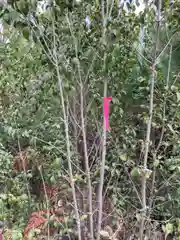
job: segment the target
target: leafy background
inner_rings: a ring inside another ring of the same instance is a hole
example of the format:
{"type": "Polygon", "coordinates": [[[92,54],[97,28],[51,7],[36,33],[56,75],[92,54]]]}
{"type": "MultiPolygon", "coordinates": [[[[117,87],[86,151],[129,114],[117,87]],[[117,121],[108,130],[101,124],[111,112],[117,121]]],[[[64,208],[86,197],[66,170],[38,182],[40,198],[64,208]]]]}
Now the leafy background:
{"type": "MultiPolygon", "coordinates": [[[[80,108],[80,76],[82,81],[85,102],[84,107],[86,122],[87,141],[91,172],[92,185],[96,189],[99,179],[99,163],[101,159],[102,109],[103,86],[106,78],[108,82],[108,95],[113,96],[113,101],[110,118],[111,132],[107,137],[107,153],[106,157],[104,191],[116,210],[112,215],[113,219],[110,223],[112,230],[119,216],[123,222],[121,239],[129,239],[139,231],[139,220],[141,207],[139,199],[141,188],[141,171],[143,163],[143,144],[146,134],[147,122],[149,111],[149,86],[156,33],[156,2],[149,3],[149,7],[137,15],[135,11],[137,5],[127,4],[127,10],[118,9],[118,1],[107,1],[106,32],[103,40],[102,33],[101,5],[99,1],[50,1],[44,4],[45,11],[38,13],[37,8],[38,1],[15,0],[1,6],[1,19],[3,27],[0,46],[0,97],[1,103],[0,146],[0,182],[1,186],[0,201],[0,219],[6,232],[11,229],[12,239],[23,239],[23,232],[32,212],[37,211],[46,205],[47,199],[39,195],[41,183],[51,186],[61,187],[63,180],[69,178],[67,153],[62,104],[59,89],[55,61],[58,65],[61,75],[66,107],[68,114],[69,133],[73,166],[73,175],[76,183],[86,189],[87,177],[78,167],[82,168],[84,157],[82,153],[82,143],[81,132],[78,127],[80,108]],[[145,46],[142,52],[139,46],[139,33],[142,25],[145,33],[143,40],[145,46]],[[84,21],[88,18],[90,22],[89,28],[84,21]]],[[[147,182],[147,198],[152,200],[146,231],[150,231],[152,235],[158,232],[177,240],[180,229],[180,149],[179,130],[180,114],[179,109],[180,99],[179,86],[179,18],[180,6],[177,0],[173,5],[169,5],[169,1],[163,1],[161,26],[158,40],[156,72],[154,96],[154,106],[150,148],[148,156],[148,169],[153,171],[147,182]],[[155,175],[155,181],[151,180],[155,175]]],[[[59,232],[67,232],[69,227],[54,226],[59,232]]],[[[68,218],[72,219],[72,213],[68,213],[68,218]]],[[[59,198],[63,198],[65,193],[61,193],[59,198]]],[[[52,200],[51,205],[56,204],[52,200]]],[[[145,232],[146,237],[150,235],[145,232]]],[[[71,192],[68,186],[67,191],[71,192]]]]}

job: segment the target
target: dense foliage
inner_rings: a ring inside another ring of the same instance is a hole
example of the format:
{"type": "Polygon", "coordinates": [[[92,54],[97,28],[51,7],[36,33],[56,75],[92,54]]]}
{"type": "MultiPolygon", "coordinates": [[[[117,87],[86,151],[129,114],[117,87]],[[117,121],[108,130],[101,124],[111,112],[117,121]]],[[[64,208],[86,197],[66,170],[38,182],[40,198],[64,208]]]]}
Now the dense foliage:
{"type": "MultiPolygon", "coordinates": [[[[73,178],[84,205],[87,205],[86,201],[88,176],[85,170],[85,154],[81,113],[84,112],[87,149],[91,171],[90,175],[93,191],[93,199],[96,199],[96,190],[99,184],[100,164],[103,150],[102,141],[103,116],[102,103],[105,82],[107,82],[107,94],[113,98],[110,116],[111,133],[107,133],[107,148],[103,194],[105,195],[105,202],[112,202],[107,211],[103,209],[104,213],[113,215],[101,227],[110,235],[106,228],[106,224],[115,231],[119,218],[123,224],[118,231],[119,239],[133,239],[138,235],[142,216],[141,193],[143,174],[146,174],[147,181],[146,186],[147,202],[146,223],[144,229],[144,239],[158,239],[157,234],[177,240],[180,233],[180,124],[180,101],[179,46],[180,42],[179,27],[180,4],[177,0],[171,5],[165,0],[161,9],[161,20],[158,34],[156,28],[157,22],[156,18],[158,1],[149,1],[148,7],[137,15],[135,5],[128,3],[125,10],[118,6],[118,1],[105,1],[105,10],[104,19],[102,13],[103,5],[98,1],[47,1],[43,12],[37,12],[38,1],[15,0],[1,6],[1,15],[3,29],[0,45],[0,179],[1,190],[0,195],[0,219],[4,225],[6,233],[11,230],[12,239],[23,239],[24,229],[32,213],[41,209],[61,207],[61,200],[65,201],[66,214],[62,225],[53,217],[59,214],[54,210],[52,216],[48,216],[43,229],[52,224],[58,233],[77,232],[73,222],[74,211],[68,209],[72,203],[72,185],[68,154],[66,128],[64,124],[67,120],[73,178]],[[147,168],[144,169],[145,142],[150,111],[152,74],[155,79],[153,110],[148,156],[147,168]],[[140,48],[139,34],[142,26],[144,30],[143,41],[144,49],[140,48]],[[64,100],[62,97],[61,86],[63,90],[64,100]],[[64,111],[68,119],[64,118],[64,111]]],[[[86,224],[88,212],[79,207],[81,221],[86,224]]],[[[35,236],[31,233],[29,239],[41,239],[35,236]]],[[[46,239],[51,239],[48,231],[46,239]]],[[[93,224],[96,225],[96,217],[93,224]]]]}

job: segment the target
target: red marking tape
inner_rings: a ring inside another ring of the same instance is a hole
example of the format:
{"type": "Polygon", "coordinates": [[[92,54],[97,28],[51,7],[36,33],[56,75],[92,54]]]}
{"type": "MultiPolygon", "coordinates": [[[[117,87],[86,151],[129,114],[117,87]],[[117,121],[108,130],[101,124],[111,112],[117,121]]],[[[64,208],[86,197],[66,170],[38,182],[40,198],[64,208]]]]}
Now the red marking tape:
{"type": "Polygon", "coordinates": [[[104,97],[103,108],[104,112],[104,116],[105,124],[106,131],[109,131],[109,104],[112,100],[112,97],[104,97]]]}

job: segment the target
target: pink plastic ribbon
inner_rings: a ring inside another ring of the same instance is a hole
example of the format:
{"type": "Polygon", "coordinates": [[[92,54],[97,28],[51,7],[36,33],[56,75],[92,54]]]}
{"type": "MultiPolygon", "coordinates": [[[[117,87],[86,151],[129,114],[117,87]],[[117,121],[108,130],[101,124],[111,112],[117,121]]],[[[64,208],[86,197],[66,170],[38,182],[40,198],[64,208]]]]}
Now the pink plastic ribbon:
{"type": "Polygon", "coordinates": [[[112,100],[112,97],[104,97],[104,104],[103,102],[104,108],[104,113],[105,125],[106,131],[109,131],[109,104],[112,100]]]}

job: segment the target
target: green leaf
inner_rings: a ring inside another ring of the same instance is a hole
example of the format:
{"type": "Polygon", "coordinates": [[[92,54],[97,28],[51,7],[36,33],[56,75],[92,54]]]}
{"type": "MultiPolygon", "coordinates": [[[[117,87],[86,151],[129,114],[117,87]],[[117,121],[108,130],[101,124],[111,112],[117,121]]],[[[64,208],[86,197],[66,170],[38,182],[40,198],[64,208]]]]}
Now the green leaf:
{"type": "Polygon", "coordinates": [[[22,233],[20,231],[14,230],[12,232],[12,240],[22,240],[23,238],[22,233]]]}
{"type": "Polygon", "coordinates": [[[155,159],[154,163],[152,164],[156,167],[158,167],[160,163],[159,159],[155,159]]]}
{"type": "Polygon", "coordinates": [[[145,176],[147,180],[151,175],[152,173],[152,170],[146,169],[145,172],[145,176]]]}
{"type": "Polygon", "coordinates": [[[4,205],[4,203],[2,199],[0,199],[0,209],[3,209],[4,205]]]}
{"type": "Polygon", "coordinates": [[[134,177],[134,178],[139,176],[139,169],[136,167],[134,167],[131,171],[131,176],[134,177]]]}
{"type": "Polygon", "coordinates": [[[177,98],[177,102],[179,102],[180,100],[180,92],[176,92],[177,98]]]}
{"type": "Polygon", "coordinates": [[[56,180],[54,176],[52,175],[50,179],[51,183],[54,184],[56,183],[56,180]]]}
{"type": "Polygon", "coordinates": [[[22,31],[23,35],[25,39],[29,40],[30,32],[29,28],[28,27],[24,27],[22,31]]]}
{"type": "Polygon", "coordinates": [[[179,234],[180,232],[180,220],[178,223],[178,229],[177,230],[179,234]]]}
{"type": "Polygon", "coordinates": [[[169,223],[167,223],[167,224],[162,226],[163,231],[167,234],[173,233],[174,228],[173,224],[169,223]]]}
{"type": "Polygon", "coordinates": [[[56,158],[53,163],[53,165],[55,168],[59,168],[61,163],[61,159],[60,158],[56,158]]]}
{"type": "Polygon", "coordinates": [[[127,161],[128,160],[128,156],[125,154],[123,154],[118,157],[123,161],[127,161]]]}

